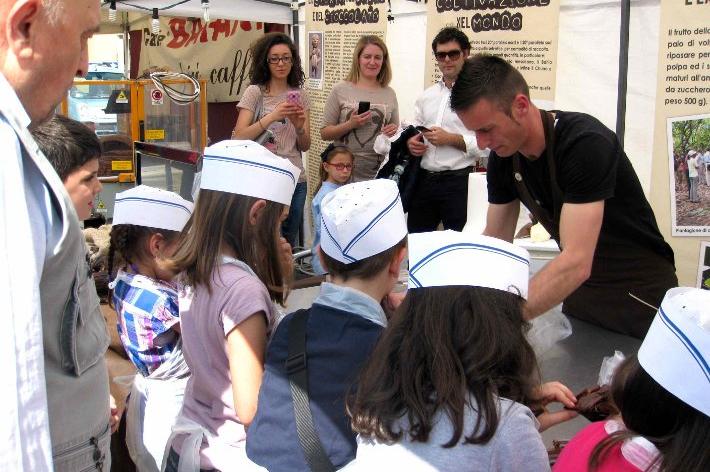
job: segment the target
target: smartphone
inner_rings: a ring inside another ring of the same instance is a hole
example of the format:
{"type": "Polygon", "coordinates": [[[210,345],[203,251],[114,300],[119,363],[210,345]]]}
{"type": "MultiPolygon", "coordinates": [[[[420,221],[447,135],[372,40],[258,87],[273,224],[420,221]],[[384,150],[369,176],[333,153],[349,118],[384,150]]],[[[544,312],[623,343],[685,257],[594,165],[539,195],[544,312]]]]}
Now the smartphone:
{"type": "Polygon", "coordinates": [[[360,101],[358,105],[358,109],[357,114],[359,115],[364,113],[370,110],[370,102],[368,101],[360,101]]]}
{"type": "Polygon", "coordinates": [[[431,130],[423,126],[417,126],[415,127],[418,131],[423,132],[431,132],[431,130]]]}
{"type": "Polygon", "coordinates": [[[287,102],[291,104],[298,105],[300,104],[301,95],[300,97],[300,91],[296,90],[289,90],[287,93],[287,102]]]}

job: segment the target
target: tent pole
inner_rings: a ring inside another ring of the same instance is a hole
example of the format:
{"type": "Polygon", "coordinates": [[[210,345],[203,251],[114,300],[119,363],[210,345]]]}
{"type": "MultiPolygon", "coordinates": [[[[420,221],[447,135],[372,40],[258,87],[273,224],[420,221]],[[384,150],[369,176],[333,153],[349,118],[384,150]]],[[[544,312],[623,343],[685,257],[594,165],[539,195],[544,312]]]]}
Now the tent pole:
{"type": "Polygon", "coordinates": [[[300,46],[300,35],[298,19],[299,13],[299,9],[298,0],[294,0],[291,2],[292,20],[292,32],[293,40],[297,50],[299,50],[300,46]]]}
{"type": "Polygon", "coordinates": [[[619,56],[618,76],[617,109],[616,133],[623,148],[624,142],[626,105],[628,76],[629,29],[630,31],[630,0],[621,0],[621,16],[620,33],[619,56]]]}

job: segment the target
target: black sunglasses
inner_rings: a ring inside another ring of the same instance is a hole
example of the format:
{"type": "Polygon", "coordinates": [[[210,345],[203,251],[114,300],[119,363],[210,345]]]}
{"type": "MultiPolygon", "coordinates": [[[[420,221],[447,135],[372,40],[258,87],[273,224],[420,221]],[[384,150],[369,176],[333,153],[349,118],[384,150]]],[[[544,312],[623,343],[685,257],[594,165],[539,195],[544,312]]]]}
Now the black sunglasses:
{"type": "Polygon", "coordinates": [[[452,50],[450,51],[439,51],[434,53],[434,55],[438,61],[444,61],[447,57],[452,60],[456,60],[460,58],[463,51],[459,50],[452,50]]]}

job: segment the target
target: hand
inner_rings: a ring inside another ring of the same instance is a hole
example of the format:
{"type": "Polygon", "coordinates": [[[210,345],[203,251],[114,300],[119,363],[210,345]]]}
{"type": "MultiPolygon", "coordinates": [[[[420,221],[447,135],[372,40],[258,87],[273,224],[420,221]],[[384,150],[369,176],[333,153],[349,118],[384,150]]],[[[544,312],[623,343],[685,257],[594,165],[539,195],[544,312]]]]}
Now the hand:
{"type": "Polygon", "coordinates": [[[391,292],[384,297],[381,303],[382,308],[385,312],[387,319],[390,319],[398,307],[399,307],[406,296],[407,292],[406,291],[402,292],[391,292]]]}
{"type": "Polygon", "coordinates": [[[384,125],[381,131],[383,135],[384,133],[387,137],[391,137],[395,135],[399,128],[397,124],[391,123],[390,124],[384,125]]]}
{"type": "Polygon", "coordinates": [[[265,120],[269,122],[269,124],[278,121],[283,121],[287,117],[297,112],[299,107],[301,106],[285,101],[278,104],[272,112],[264,116],[265,120]]]}
{"type": "Polygon", "coordinates": [[[292,123],[296,130],[300,130],[304,127],[306,119],[306,114],[304,109],[299,105],[293,105],[297,108],[292,112],[285,117],[292,123]]]}
{"type": "Polygon", "coordinates": [[[536,393],[536,398],[537,404],[532,406],[538,406],[543,409],[543,413],[536,416],[540,424],[539,431],[542,432],[550,427],[571,419],[578,415],[577,411],[564,409],[556,412],[550,412],[545,408],[549,403],[556,402],[562,403],[566,408],[574,408],[576,404],[576,397],[569,388],[557,381],[545,383],[538,387],[536,393]]]}
{"type": "Polygon", "coordinates": [[[422,134],[420,133],[412,137],[407,141],[407,145],[410,152],[414,156],[422,156],[426,152],[427,146],[422,139],[422,134]]]}
{"type": "Polygon", "coordinates": [[[348,121],[349,126],[351,130],[358,128],[364,125],[370,121],[371,117],[371,113],[372,112],[368,111],[362,114],[357,114],[354,110],[348,121]]]}
{"type": "Polygon", "coordinates": [[[113,395],[109,394],[109,404],[110,408],[109,421],[110,426],[111,434],[115,433],[119,427],[120,419],[118,412],[118,410],[115,399],[113,395]]]}
{"type": "Polygon", "coordinates": [[[444,145],[448,145],[451,141],[451,134],[439,127],[431,127],[429,131],[423,133],[424,137],[432,144],[436,146],[444,145]]]}
{"type": "Polygon", "coordinates": [[[283,237],[279,237],[279,246],[281,251],[282,267],[285,274],[289,274],[293,272],[294,264],[292,250],[292,248],[288,241],[283,237]]]}

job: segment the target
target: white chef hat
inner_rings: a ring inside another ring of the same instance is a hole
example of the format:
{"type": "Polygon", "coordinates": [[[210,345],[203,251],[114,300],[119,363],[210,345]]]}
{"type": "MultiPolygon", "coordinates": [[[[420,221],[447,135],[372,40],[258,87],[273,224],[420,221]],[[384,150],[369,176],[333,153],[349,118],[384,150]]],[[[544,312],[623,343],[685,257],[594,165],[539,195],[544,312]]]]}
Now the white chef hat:
{"type": "Polygon", "coordinates": [[[265,199],[289,206],[301,171],[287,159],[277,156],[262,146],[252,141],[226,140],[205,148],[200,188],[204,189],[215,190],[265,199]]]}
{"type": "Polygon", "coordinates": [[[409,234],[409,288],[415,288],[441,286],[471,286],[492,288],[515,293],[527,299],[529,274],[529,255],[526,250],[499,239],[466,232],[449,231],[409,234]]]}
{"type": "Polygon", "coordinates": [[[193,211],[193,203],[172,192],[143,185],[115,194],[115,200],[113,218],[113,225],[128,224],[181,232],[193,211]]]}
{"type": "Polygon", "coordinates": [[[639,363],[654,380],[679,399],[710,417],[710,291],[686,287],[678,287],[668,290],[646,336],[638,352],[639,363]]]}
{"type": "Polygon", "coordinates": [[[397,185],[393,181],[386,179],[377,179],[342,186],[326,196],[321,203],[321,249],[329,256],[346,264],[361,260],[380,253],[396,245],[407,235],[407,226],[397,185]]]}

